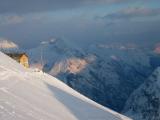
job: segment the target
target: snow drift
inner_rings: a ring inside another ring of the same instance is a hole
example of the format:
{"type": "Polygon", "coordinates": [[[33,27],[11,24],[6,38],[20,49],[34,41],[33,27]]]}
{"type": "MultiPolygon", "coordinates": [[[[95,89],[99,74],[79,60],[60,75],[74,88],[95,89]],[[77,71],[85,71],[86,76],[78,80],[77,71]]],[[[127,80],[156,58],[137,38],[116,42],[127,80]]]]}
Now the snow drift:
{"type": "Polygon", "coordinates": [[[26,70],[20,65],[10,58],[2,53],[0,53],[0,110],[0,119],[3,120],[128,120],[130,119],[113,111],[98,104],[83,96],[55,78],[44,73],[38,72],[37,73],[31,70],[26,70]]]}

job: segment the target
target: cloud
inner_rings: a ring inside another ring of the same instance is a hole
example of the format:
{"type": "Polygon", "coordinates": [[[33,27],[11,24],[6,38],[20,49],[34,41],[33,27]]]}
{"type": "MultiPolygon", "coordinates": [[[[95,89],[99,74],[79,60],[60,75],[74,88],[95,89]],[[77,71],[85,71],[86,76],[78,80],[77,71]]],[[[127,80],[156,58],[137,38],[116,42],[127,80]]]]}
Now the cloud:
{"type": "MultiPolygon", "coordinates": [[[[0,13],[25,13],[40,12],[56,10],[63,9],[71,9],[73,8],[91,5],[104,4],[116,4],[129,2],[133,2],[133,1],[133,0],[4,0],[0,0],[0,13]]],[[[138,1],[140,0],[135,0],[134,1],[138,1]]],[[[140,1],[144,1],[145,0],[141,0],[140,1]]]]}
{"type": "MultiPolygon", "coordinates": [[[[47,40],[55,36],[58,37],[62,37],[70,41],[77,43],[77,45],[86,46],[92,43],[92,44],[101,41],[112,41],[116,40],[119,41],[123,40],[134,41],[140,41],[145,40],[143,41],[159,40],[160,36],[159,37],[160,25],[159,20],[155,19],[151,16],[159,16],[159,9],[143,8],[131,8],[125,9],[112,13],[109,13],[98,20],[93,19],[96,14],[100,15],[104,14],[105,10],[106,12],[110,12],[110,8],[113,10],[118,10],[116,9],[127,7],[127,5],[121,5],[127,2],[131,4],[136,1],[138,2],[140,0],[78,0],[24,0],[14,0],[15,4],[13,1],[6,0],[4,1],[8,1],[8,5],[2,4],[3,0],[0,0],[0,22],[2,21],[3,25],[0,28],[0,36],[14,40],[14,41],[24,48],[30,48],[34,47],[39,44],[40,41],[47,40]],[[84,9],[80,12],[78,12],[82,9],[65,11],[51,12],[47,12],[50,11],[66,9],[72,9],[76,7],[87,6],[91,5],[95,5],[97,7],[102,8],[99,5],[103,4],[103,6],[112,4],[118,4],[123,3],[115,9],[116,5],[112,9],[112,5],[109,9],[105,9],[101,10],[97,9],[96,13],[93,16],[94,10],[92,14],[92,8],[89,12],[84,9]],[[147,19],[143,20],[134,20],[129,21],[128,19],[136,18],[145,18],[147,19]],[[121,20],[127,19],[125,22],[116,22],[116,19],[121,20]]],[[[144,1],[150,1],[146,0],[144,1]]]]}
{"type": "Polygon", "coordinates": [[[121,10],[117,12],[109,14],[103,17],[100,18],[104,19],[119,20],[123,20],[137,18],[151,17],[154,16],[152,17],[157,16],[159,16],[160,14],[160,8],[153,8],[155,9],[147,8],[136,7],[134,8],[130,8],[121,10]]]}
{"type": "Polygon", "coordinates": [[[23,16],[15,15],[0,15],[0,25],[4,25],[15,24],[21,23],[25,20],[23,16]]]}
{"type": "Polygon", "coordinates": [[[102,42],[110,42],[114,41],[121,42],[125,41],[130,42],[134,42],[138,41],[138,44],[142,43],[142,45],[145,44],[150,44],[159,41],[160,37],[159,33],[160,29],[160,25],[159,20],[148,21],[142,22],[144,21],[128,21],[111,25],[112,26],[106,26],[100,23],[99,24],[95,21],[91,21],[83,27],[76,26],[85,23],[81,20],[77,21],[77,20],[70,21],[68,20],[66,21],[59,21],[47,22],[44,24],[40,24],[36,21],[31,23],[20,24],[9,27],[3,27],[0,31],[0,36],[5,37],[6,37],[13,40],[17,43],[24,48],[30,48],[34,47],[40,43],[40,41],[48,40],[56,36],[57,37],[63,37],[67,41],[70,43],[76,43],[76,45],[81,46],[87,47],[88,45],[102,42]]]}

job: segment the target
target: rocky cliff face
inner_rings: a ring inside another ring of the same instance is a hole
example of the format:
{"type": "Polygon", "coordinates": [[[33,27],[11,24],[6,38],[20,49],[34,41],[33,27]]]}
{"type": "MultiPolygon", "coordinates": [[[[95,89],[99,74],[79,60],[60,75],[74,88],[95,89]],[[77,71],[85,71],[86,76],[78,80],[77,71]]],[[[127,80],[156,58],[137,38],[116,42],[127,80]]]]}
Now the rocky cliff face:
{"type": "Polygon", "coordinates": [[[117,53],[117,51],[111,51],[110,49],[106,49],[105,52],[102,48],[101,53],[98,53],[101,51],[94,51],[98,54],[94,54],[94,61],[91,61],[93,62],[87,64],[87,67],[80,72],[75,74],[76,73],[70,73],[69,71],[66,73],[61,73],[59,77],[63,76],[63,77],[68,85],[84,94],[85,95],[98,102],[105,106],[107,106],[117,111],[121,111],[126,101],[132,92],[140,86],[145,80],[151,72],[151,68],[148,63],[148,57],[143,54],[139,52],[141,51],[121,51],[117,53]]]}
{"type": "Polygon", "coordinates": [[[126,115],[130,116],[135,120],[159,120],[160,118],[160,68],[157,68],[153,73],[146,81],[146,82],[137,89],[131,96],[127,102],[124,111],[125,114],[126,112],[126,115]]]}

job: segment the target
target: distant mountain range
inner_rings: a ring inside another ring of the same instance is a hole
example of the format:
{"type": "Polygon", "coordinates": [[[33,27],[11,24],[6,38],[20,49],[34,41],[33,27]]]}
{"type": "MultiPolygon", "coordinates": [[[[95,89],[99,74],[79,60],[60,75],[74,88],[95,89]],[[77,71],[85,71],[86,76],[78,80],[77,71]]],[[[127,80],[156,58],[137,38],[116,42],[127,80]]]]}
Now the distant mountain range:
{"type": "Polygon", "coordinates": [[[32,66],[37,67],[54,76],[60,79],[68,85],[83,94],[87,96],[93,100],[103,105],[111,108],[119,112],[122,111],[126,101],[133,91],[139,87],[146,79],[151,74],[154,69],[150,63],[150,55],[143,49],[138,48],[133,44],[128,44],[124,45],[118,44],[96,44],[90,45],[87,49],[83,50],[77,47],[79,45],[73,45],[62,39],[55,39],[55,40],[44,42],[46,43],[41,45],[28,51],[31,61],[32,66]]]}

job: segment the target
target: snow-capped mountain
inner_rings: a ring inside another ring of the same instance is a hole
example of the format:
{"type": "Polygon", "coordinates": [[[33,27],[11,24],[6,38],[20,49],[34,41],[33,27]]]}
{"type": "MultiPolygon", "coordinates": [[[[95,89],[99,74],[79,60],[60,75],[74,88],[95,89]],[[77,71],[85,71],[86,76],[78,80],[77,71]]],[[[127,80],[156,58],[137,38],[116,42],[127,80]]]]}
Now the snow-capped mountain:
{"type": "Polygon", "coordinates": [[[0,38],[0,50],[3,51],[7,52],[10,51],[14,51],[19,49],[19,46],[15,43],[9,40],[2,38],[0,38]]]}
{"type": "Polygon", "coordinates": [[[131,117],[135,120],[160,120],[160,86],[160,68],[157,68],[144,84],[142,85],[136,90],[134,92],[129,99],[126,104],[124,111],[125,114],[131,117]]]}
{"type": "Polygon", "coordinates": [[[12,59],[0,52],[0,109],[0,119],[3,120],[130,120],[130,119],[98,104],[80,94],[57,79],[47,74],[40,72],[35,72],[32,70],[23,68],[22,66],[12,59]]]}
{"type": "Polygon", "coordinates": [[[119,112],[123,109],[124,105],[131,93],[141,85],[152,72],[152,68],[150,65],[150,60],[147,54],[143,50],[135,48],[135,45],[123,45],[115,44],[117,45],[102,44],[90,45],[87,49],[83,50],[79,49],[77,46],[72,44],[67,41],[60,39],[55,39],[51,41],[46,42],[38,47],[28,51],[31,61],[31,66],[35,66],[41,68],[43,65],[43,70],[48,73],[60,79],[74,89],[78,91],[84,95],[101,104],[108,107],[113,109],[119,112]]]}
{"type": "Polygon", "coordinates": [[[160,54],[160,43],[157,43],[155,46],[154,51],[155,53],[160,54]]]}
{"type": "MultiPolygon", "coordinates": [[[[49,72],[52,68],[55,65],[62,61],[65,63],[66,63],[67,59],[73,57],[79,57],[83,56],[83,53],[79,52],[81,51],[77,49],[73,46],[71,46],[71,44],[66,43],[66,41],[62,39],[51,39],[50,41],[46,41],[41,43],[37,48],[34,48],[28,51],[28,53],[30,57],[30,61],[32,65],[44,70],[44,71],[49,72]]],[[[64,68],[65,68],[66,65],[65,64],[61,66],[64,68]]],[[[55,74],[54,72],[53,74],[55,74]]]]}

